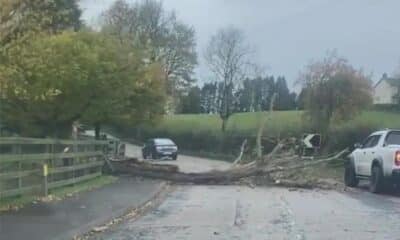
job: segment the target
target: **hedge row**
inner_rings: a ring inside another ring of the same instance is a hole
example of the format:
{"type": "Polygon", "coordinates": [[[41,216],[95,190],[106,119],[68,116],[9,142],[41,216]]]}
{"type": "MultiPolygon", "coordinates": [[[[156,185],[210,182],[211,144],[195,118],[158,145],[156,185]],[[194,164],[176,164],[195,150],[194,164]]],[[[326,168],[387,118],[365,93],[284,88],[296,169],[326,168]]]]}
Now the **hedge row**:
{"type": "MultiPolygon", "coordinates": [[[[132,142],[139,143],[145,142],[147,139],[159,137],[164,138],[170,138],[174,140],[181,150],[192,153],[206,153],[223,155],[232,157],[238,154],[242,142],[247,138],[248,144],[247,155],[250,156],[255,153],[256,139],[255,135],[240,135],[231,131],[224,134],[216,133],[211,131],[181,132],[174,132],[160,129],[144,128],[118,128],[113,128],[113,131],[122,138],[126,139],[132,142]]],[[[355,125],[353,124],[332,128],[326,135],[322,137],[323,147],[320,152],[323,153],[329,153],[341,150],[347,147],[352,147],[356,142],[360,142],[372,132],[376,130],[376,126],[364,124],[355,125]]],[[[288,132],[282,131],[279,136],[265,136],[262,142],[264,153],[268,152],[273,148],[274,144],[270,139],[293,137],[301,138],[300,132],[295,133],[292,131],[288,132]]]]}

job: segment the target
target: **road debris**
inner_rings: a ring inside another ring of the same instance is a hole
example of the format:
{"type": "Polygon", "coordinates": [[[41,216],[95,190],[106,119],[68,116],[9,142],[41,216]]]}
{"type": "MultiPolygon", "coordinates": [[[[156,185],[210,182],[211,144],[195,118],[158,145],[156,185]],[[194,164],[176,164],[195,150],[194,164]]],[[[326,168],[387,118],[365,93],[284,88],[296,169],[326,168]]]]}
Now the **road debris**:
{"type": "Polygon", "coordinates": [[[272,184],[289,187],[310,188],[318,187],[325,188],[330,188],[337,183],[329,183],[324,182],[319,179],[292,179],[288,174],[307,168],[333,161],[346,155],[349,151],[346,149],[333,156],[315,159],[311,161],[302,159],[301,157],[295,154],[293,150],[297,139],[286,139],[278,143],[272,151],[261,159],[247,163],[238,165],[236,162],[230,169],[224,170],[215,170],[197,173],[186,173],[179,171],[178,166],[170,164],[158,164],[141,161],[137,159],[127,159],[127,161],[120,161],[112,163],[117,172],[125,174],[130,174],[134,176],[147,177],[166,180],[179,183],[206,184],[232,184],[242,181],[242,179],[250,178],[252,184],[246,184],[252,187],[257,180],[255,179],[260,177],[272,184]]]}

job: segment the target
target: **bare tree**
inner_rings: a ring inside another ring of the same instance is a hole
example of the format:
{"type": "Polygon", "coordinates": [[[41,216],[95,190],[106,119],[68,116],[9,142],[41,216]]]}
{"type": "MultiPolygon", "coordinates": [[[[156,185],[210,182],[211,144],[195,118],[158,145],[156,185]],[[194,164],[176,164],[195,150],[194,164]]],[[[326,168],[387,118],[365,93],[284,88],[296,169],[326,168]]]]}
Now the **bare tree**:
{"type": "Polygon", "coordinates": [[[222,83],[222,90],[221,103],[219,107],[219,113],[222,120],[222,131],[226,131],[226,125],[229,118],[233,113],[234,95],[235,88],[240,84],[247,74],[248,70],[252,68],[253,64],[250,64],[249,57],[252,52],[250,47],[245,41],[244,34],[240,30],[233,27],[228,27],[219,30],[216,34],[212,36],[205,51],[204,57],[210,69],[214,74],[217,80],[222,83]]]}
{"type": "Polygon", "coordinates": [[[195,80],[192,78],[194,69],[197,63],[195,31],[192,27],[178,20],[174,12],[165,10],[161,1],[155,0],[142,0],[134,4],[130,4],[123,0],[117,0],[109,9],[103,13],[103,31],[116,36],[123,42],[131,43],[133,47],[144,49],[147,53],[149,62],[157,62],[162,64],[167,85],[167,93],[173,96],[177,95],[176,92],[186,88],[195,80]]]}
{"type": "Polygon", "coordinates": [[[329,52],[324,59],[319,61],[313,62],[306,67],[303,73],[300,74],[299,81],[302,85],[305,93],[305,111],[308,123],[317,131],[326,132],[328,129],[332,120],[341,121],[349,120],[362,110],[366,108],[372,101],[372,90],[370,76],[365,74],[362,70],[357,70],[344,58],[337,55],[336,51],[329,52]]]}

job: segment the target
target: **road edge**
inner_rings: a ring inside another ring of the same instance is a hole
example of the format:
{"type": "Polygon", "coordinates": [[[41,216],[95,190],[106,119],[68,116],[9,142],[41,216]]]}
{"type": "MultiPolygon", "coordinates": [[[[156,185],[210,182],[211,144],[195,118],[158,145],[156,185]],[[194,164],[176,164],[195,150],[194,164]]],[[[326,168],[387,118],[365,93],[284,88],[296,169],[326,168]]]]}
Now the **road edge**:
{"type": "Polygon", "coordinates": [[[98,235],[110,230],[114,227],[124,222],[129,220],[131,221],[135,221],[148,212],[156,208],[165,200],[169,193],[175,189],[175,186],[169,182],[165,181],[160,183],[159,190],[158,188],[154,195],[137,207],[130,208],[126,209],[120,214],[118,216],[114,216],[100,224],[94,224],[89,231],[77,233],[75,237],[71,238],[74,240],[83,240],[90,239],[98,235]]]}

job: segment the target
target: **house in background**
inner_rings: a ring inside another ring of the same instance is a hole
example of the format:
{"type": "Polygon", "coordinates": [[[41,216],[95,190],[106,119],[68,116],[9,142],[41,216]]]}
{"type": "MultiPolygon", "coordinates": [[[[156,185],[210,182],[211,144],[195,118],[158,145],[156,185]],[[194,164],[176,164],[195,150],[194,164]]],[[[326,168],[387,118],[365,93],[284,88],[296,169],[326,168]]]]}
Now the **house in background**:
{"type": "Polygon", "coordinates": [[[396,81],[400,81],[400,80],[388,77],[389,76],[385,73],[382,77],[375,85],[373,91],[374,89],[373,98],[373,103],[376,105],[380,104],[383,105],[393,105],[398,103],[398,100],[399,88],[396,84],[396,81]]]}

